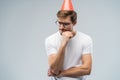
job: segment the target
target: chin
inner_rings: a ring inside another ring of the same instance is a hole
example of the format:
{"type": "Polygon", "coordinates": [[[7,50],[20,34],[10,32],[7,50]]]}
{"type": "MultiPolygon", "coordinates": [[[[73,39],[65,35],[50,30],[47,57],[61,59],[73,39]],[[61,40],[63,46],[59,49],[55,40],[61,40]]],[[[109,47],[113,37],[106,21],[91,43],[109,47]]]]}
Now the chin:
{"type": "Polygon", "coordinates": [[[63,31],[64,32],[66,31],[64,30],[65,31],[59,30],[59,31],[62,36],[63,31]]]}
{"type": "Polygon", "coordinates": [[[59,29],[59,33],[62,34],[64,32],[60,30],[59,29]]]}

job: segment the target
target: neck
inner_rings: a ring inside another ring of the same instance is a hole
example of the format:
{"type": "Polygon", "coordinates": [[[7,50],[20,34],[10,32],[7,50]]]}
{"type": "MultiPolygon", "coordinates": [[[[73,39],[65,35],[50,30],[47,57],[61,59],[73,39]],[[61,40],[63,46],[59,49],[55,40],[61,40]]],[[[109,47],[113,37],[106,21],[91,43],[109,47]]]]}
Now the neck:
{"type": "Polygon", "coordinates": [[[76,34],[76,30],[72,30],[73,36],[77,35],[76,34]]]}

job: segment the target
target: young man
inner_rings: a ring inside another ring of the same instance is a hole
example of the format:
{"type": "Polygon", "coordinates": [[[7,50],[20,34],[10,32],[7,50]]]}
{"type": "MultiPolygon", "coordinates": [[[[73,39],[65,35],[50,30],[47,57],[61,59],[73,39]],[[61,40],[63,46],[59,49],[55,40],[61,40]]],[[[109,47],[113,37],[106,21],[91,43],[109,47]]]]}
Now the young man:
{"type": "Polygon", "coordinates": [[[55,33],[47,38],[45,44],[48,57],[49,66],[48,75],[50,78],[50,80],[85,80],[86,76],[90,74],[92,65],[92,39],[87,35],[74,29],[75,26],[77,22],[77,13],[75,11],[71,10],[59,10],[57,14],[58,20],[56,22],[57,25],[58,23],[59,31],[55,33]]]}

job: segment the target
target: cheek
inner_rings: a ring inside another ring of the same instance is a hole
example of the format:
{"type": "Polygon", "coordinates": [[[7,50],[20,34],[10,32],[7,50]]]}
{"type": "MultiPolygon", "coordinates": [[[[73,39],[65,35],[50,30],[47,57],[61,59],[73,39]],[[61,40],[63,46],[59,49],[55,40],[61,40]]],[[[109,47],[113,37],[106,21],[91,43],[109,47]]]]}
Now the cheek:
{"type": "Polygon", "coordinates": [[[72,27],[68,27],[67,30],[72,30],[73,28],[72,27]]]}

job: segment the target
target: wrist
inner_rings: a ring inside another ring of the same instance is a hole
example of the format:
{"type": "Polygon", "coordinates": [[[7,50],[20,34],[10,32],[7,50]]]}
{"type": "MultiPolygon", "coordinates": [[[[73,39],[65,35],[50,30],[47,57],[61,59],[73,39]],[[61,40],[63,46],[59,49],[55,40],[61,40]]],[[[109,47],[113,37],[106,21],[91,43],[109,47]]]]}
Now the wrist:
{"type": "Polygon", "coordinates": [[[59,77],[59,78],[65,76],[61,73],[58,75],[56,76],[59,77]]]}

